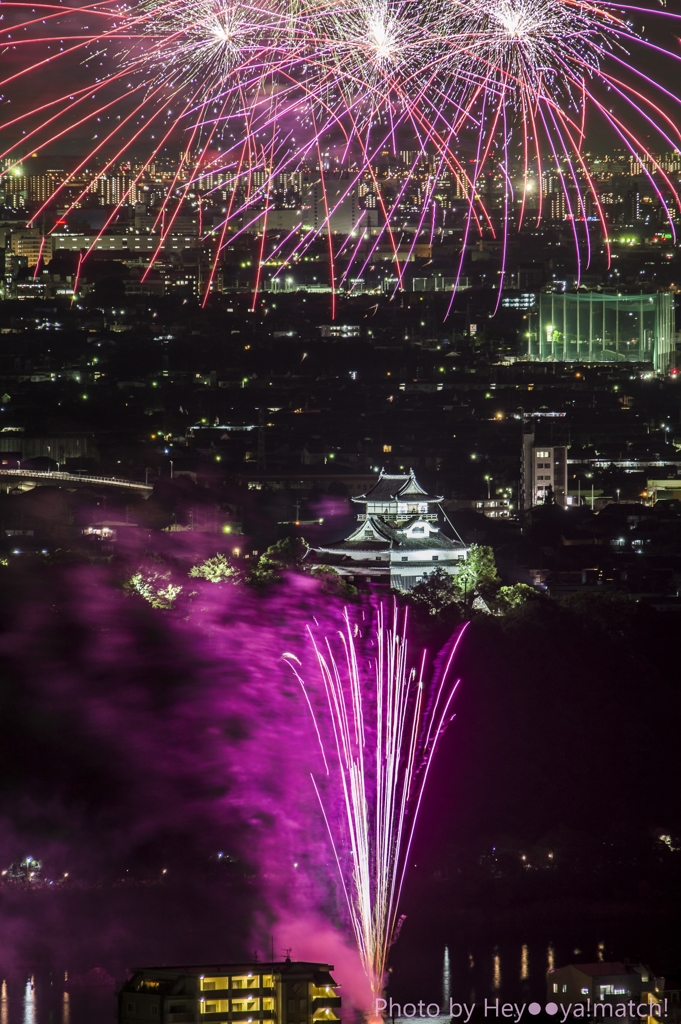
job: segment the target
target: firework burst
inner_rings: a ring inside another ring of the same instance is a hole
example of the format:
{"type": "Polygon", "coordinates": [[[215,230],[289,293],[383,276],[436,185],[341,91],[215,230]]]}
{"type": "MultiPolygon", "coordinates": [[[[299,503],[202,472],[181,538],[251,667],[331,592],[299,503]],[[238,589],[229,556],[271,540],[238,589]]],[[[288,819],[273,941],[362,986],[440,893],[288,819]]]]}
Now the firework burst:
{"type": "MultiPolygon", "coordinates": [[[[541,174],[553,172],[580,263],[590,258],[591,235],[600,227],[607,238],[607,220],[585,147],[589,109],[640,166],[674,231],[679,199],[676,185],[653,152],[649,136],[671,151],[681,147],[676,96],[651,78],[638,58],[647,53],[675,64],[679,55],[655,43],[633,23],[644,14],[674,24],[674,14],[589,0],[354,0],[139,0],[130,4],[103,0],[78,6],[7,2],[0,34],[8,67],[1,86],[13,104],[5,107],[1,155],[9,172],[32,153],[49,153],[62,140],[92,132],[89,151],[77,168],[32,216],[37,224],[57,205],[59,222],[81,204],[89,186],[75,187],[85,166],[105,175],[125,162],[131,170],[117,205],[130,204],[161,153],[176,144],[182,152],[174,176],[157,199],[155,228],[159,243],[149,255],[150,266],[159,257],[182,209],[199,210],[200,240],[215,268],[243,234],[258,234],[262,241],[255,286],[269,264],[275,276],[328,235],[332,290],[361,275],[379,246],[388,243],[394,254],[397,290],[403,286],[404,267],[420,238],[441,232],[444,207],[461,241],[461,255],[453,269],[458,278],[470,236],[500,238],[503,271],[508,232],[531,216],[539,223],[544,215],[541,174]],[[50,67],[56,74],[62,66],[81,83],[22,110],[20,88],[50,67]],[[297,180],[300,215],[268,242],[273,213],[281,208],[282,182],[297,180]],[[400,177],[383,174],[378,163],[401,152],[412,154],[400,177]],[[360,207],[350,229],[338,226],[340,212],[361,193],[373,199],[360,207]],[[213,215],[204,224],[201,214],[212,203],[213,215]],[[532,185],[539,203],[527,203],[532,185]]],[[[114,210],[101,231],[106,232],[118,213],[114,210]]]]}

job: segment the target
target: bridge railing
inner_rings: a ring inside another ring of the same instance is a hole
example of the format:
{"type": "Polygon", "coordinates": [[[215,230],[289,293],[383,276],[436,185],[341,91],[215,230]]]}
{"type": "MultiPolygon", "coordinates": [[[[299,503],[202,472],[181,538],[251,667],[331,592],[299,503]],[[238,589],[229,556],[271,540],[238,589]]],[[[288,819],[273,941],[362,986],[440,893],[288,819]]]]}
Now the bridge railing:
{"type": "Polygon", "coordinates": [[[0,469],[0,476],[7,477],[18,477],[28,479],[48,479],[70,483],[92,483],[151,492],[154,489],[152,485],[139,481],[133,481],[120,478],[90,475],[86,474],[73,474],[62,471],[51,472],[47,471],[38,471],[19,469],[0,469]]]}

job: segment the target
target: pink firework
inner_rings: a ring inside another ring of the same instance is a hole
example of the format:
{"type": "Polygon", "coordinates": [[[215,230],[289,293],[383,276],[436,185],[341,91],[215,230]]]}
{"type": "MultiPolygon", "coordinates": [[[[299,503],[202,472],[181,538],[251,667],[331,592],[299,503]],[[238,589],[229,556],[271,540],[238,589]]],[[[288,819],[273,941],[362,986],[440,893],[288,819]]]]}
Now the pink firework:
{"type": "Polygon", "coordinates": [[[680,197],[668,165],[655,154],[661,148],[679,150],[678,97],[646,71],[646,60],[676,71],[678,48],[656,43],[641,20],[668,32],[675,28],[679,14],[603,0],[196,0],[33,4],[7,1],[0,33],[5,70],[1,82],[5,104],[0,149],[6,179],[19,172],[25,159],[76,139],[88,152],[31,215],[47,235],[87,198],[95,178],[116,172],[120,183],[107,218],[82,255],[81,266],[126,205],[136,202],[143,186],[153,194],[159,157],[172,145],[182,152],[158,196],[147,259],[150,270],[188,211],[198,220],[200,240],[212,268],[204,280],[204,301],[213,289],[216,269],[245,235],[260,239],[253,275],[254,301],[266,273],[276,279],[326,239],[333,306],[337,290],[351,291],[381,247],[393,257],[396,291],[403,287],[405,266],[419,241],[443,238],[447,216],[462,240],[451,269],[456,282],[472,236],[500,239],[502,288],[509,230],[543,219],[542,175],[550,171],[575,240],[578,266],[590,262],[593,232],[600,232],[607,253],[608,220],[586,144],[597,118],[641,170],[674,232],[680,197]],[[382,165],[402,153],[402,171],[397,175],[382,165]],[[342,213],[353,202],[359,209],[349,229],[342,213]],[[46,96],[40,84],[55,83],[46,96]]]}

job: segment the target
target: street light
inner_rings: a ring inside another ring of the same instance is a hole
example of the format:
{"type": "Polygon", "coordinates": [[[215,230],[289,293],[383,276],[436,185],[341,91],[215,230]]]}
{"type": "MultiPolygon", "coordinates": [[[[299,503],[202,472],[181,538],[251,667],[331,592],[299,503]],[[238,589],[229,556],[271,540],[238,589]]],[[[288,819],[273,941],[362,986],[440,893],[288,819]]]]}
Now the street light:
{"type": "Polygon", "coordinates": [[[485,475],[484,479],[487,483],[487,496],[488,502],[491,498],[490,489],[490,484],[492,479],[490,475],[485,475]]]}

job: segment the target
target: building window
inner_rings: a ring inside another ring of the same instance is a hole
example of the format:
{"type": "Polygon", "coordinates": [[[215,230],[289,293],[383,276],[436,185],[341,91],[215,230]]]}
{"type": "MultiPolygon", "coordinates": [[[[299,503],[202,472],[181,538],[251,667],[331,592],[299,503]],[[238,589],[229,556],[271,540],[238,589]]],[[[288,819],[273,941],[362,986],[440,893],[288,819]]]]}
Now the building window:
{"type": "Polygon", "coordinates": [[[401,556],[401,561],[403,562],[407,562],[408,560],[408,556],[401,556]]]}
{"type": "Polygon", "coordinates": [[[581,990],[581,994],[583,995],[587,995],[588,997],[589,991],[588,987],[583,987],[581,990]]]}
{"type": "Polygon", "coordinates": [[[407,503],[398,502],[397,509],[398,514],[407,514],[408,510],[408,506],[407,503]]]}
{"type": "Polygon", "coordinates": [[[134,1003],[127,1003],[127,1013],[133,1013],[135,1012],[135,1008],[134,1003]]]}
{"type": "Polygon", "coordinates": [[[547,451],[543,450],[541,451],[537,451],[536,454],[536,458],[549,458],[550,456],[550,451],[547,451]]]}
{"type": "Polygon", "coordinates": [[[553,992],[556,993],[558,992],[558,987],[557,983],[553,983],[553,992]]]}
{"type": "Polygon", "coordinates": [[[157,1017],[158,1013],[158,1006],[154,1005],[152,1005],[151,1010],[151,1014],[157,1017]]]}
{"type": "Polygon", "coordinates": [[[433,561],[435,561],[439,560],[439,556],[437,555],[433,555],[432,558],[433,561]]]}
{"type": "Polygon", "coordinates": [[[567,985],[564,984],[562,987],[562,992],[565,993],[566,993],[567,989],[567,985]]]}
{"type": "Polygon", "coordinates": [[[428,503],[424,502],[418,504],[418,513],[420,514],[424,514],[428,512],[428,503]]]}

